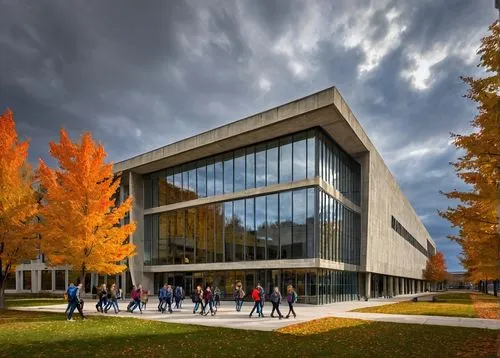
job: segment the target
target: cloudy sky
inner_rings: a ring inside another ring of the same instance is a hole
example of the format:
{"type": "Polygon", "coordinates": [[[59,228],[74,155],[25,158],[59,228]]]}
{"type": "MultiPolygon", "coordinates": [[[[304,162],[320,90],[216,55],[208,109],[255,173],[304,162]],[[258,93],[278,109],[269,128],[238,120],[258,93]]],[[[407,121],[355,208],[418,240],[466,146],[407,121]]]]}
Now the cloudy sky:
{"type": "Polygon", "coordinates": [[[353,0],[319,1],[265,0],[207,1],[36,1],[0,0],[0,111],[10,106],[14,111],[20,137],[31,139],[30,161],[48,157],[48,141],[57,139],[59,127],[64,126],[75,139],[84,131],[92,131],[94,137],[103,142],[112,161],[118,161],[334,85],[338,87],[384,158],[431,234],[447,257],[449,270],[461,269],[456,257],[460,249],[445,238],[450,231],[448,223],[436,216],[436,208],[445,208],[449,203],[437,192],[462,186],[447,163],[456,157],[456,151],[450,144],[449,132],[467,132],[476,107],[462,97],[467,87],[459,80],[459,75],[478,75],[476,52],[489,24],[498,16],[492,0],[357,1],[353,0]]]}

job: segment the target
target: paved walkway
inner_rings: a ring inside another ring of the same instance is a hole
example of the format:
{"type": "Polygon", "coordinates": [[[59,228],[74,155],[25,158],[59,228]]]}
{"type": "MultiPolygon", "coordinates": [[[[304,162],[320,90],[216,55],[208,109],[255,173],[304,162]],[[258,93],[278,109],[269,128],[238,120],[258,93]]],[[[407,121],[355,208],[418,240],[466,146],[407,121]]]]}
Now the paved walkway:
{"type": "MultiPolygon", "coordinates": [[[[249,313],[253,305],[251,302],[245,302],[241,312],[236,312],[232,302],[223,302],[215,316],[202,316],[192,313],[193,304],[186,299],[182,310],[176,310],[171,314],[162,314],[155,310],[158,302],[156,298],[151,299],[144,314],[120,312],[117,316],[184,324],[191,324],[239,329],[270,331],[294,324],[327,317],[336,317],[400,323],[422,324],[465,327],[495,329],[500,329],[500,320],[434,316],[399,315],[372,313],[348,312],[354,309],[377,306],[408,300],[416,295],[402,296],[391,299],[372,299],[368,301],[356,301],[330,304],[321,306],[303,305],[298,304],[294,307],[297,314],[297,319],[292,318],[280,320],[269,316],[272,306],[268,301],[264,307],[265,318],[259,318],[254,314],[254,318],[249,318],[249,313]]],[[[66,305],[55,305],[51,306],[29,307],[17,308],[22,310],[64,313],[66,305]]],[[[85,304],[85,313],[89,315],[102,315],[95,310],[95,301],[88,300],[85,304]]],[[[288,308],[286,303],[281,306],[282,314],[286,315],[288,308]]],[[[120,301],[120,306],[124,310],[129,301],[120,301]]],[[[116,316],[110,310],[107,316],[116,316]]]]}

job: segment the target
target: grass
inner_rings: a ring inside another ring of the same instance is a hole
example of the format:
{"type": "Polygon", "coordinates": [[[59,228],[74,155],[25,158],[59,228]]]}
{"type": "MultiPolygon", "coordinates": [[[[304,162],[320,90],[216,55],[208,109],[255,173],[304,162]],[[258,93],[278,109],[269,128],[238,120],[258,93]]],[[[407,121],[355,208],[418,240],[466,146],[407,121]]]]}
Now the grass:
{"type": "Polygon", "coordinates": [[[47,306],[52,305],[63,304],[67,302],[62,298],[30,298],[18,299],[6,298],[6,304],[8,308],[20,307],[41,306],[47,306]]]}
{"type": "Polygon", "coordinates": [[[99,356],[158,357],[164,356],[187,357],[260,357],[264,356],[297,357],[338,356],[378,357],[383,356],[399,357],[447,356],[495,357],[496,331],[482,329],[373,322],[350,319],[327,318],[287,327],[275,332],[250,331],[177,324],[126,318],[92,316],[85,321],[65,322],[64,314],[0,310],[0,357],[44,357],[61,356],[84,357],[99,356]]]}
{"type": "Polygon", "coordinates": [[[491,296],[481,294],[461,293],[450,293],[437,296],[439,302],[427,302],[421,301],[415,302],[407,301],[394,304],[385,305],[374,307],[370,307],[353,310],[357,312],[373,313],[396,314],[421,315],[440,316],[478,318],[491,318],[486,315],[484,309],[492,308],[500,302],[491,296]],[[482,312],[477,308],[483,307],[482,312]],[[485,301],[489,305],[484,305],[485,301]],[[472,296],[474,294],[474,301],[472,296]]]}

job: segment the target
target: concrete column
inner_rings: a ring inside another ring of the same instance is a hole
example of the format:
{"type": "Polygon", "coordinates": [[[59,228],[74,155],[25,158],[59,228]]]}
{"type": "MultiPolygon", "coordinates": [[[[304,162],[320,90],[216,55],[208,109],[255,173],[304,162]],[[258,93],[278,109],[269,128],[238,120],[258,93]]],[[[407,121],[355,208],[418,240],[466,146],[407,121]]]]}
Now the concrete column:
{"type": "Polygon", "coordinates": [[[368,271],[365,275],[365,298],[370,298],[371,296],[371,273],[369,272],[368,271]]]}
{"type": "Polygon", "coordinates": [[[393,287],[393,277],[389,276],[388,279],[388,292],[387,296],[389,297],[393,297],[394,296],[393,287]]]}
{"type": "Polygon", "coordinates": [[[23,284],[22,279],[23,281],[22,271],[19,270],[18,272],[17,269],[15,273],[16,275],[16,291],[18,291],[18,292],[22,290],[23,284]]]}
{"type": "Polygon", "coordinates": [[[388,277],[384,275],[383,278],[383,290],[382,295],[383,297],[387,297],[388,295],[387,278],[388,277]]]}
{"type": "Polygon", "coordinates": [[[56,283],[56,281],[55,270],[51,269],[51,291],[55,291],[56,283]]]}
{"type": "Polygon", "coordinates": [[[412,280],[412,294],[415,294],[416,292],[416,284],[415,280],[412,280]]]}
{"type": "Polygon", "coordinates": [[[31,270],[31,292],[33,293],[37,291],[35,291],[36,289],[36,272],[35,270],[31,270]]]}

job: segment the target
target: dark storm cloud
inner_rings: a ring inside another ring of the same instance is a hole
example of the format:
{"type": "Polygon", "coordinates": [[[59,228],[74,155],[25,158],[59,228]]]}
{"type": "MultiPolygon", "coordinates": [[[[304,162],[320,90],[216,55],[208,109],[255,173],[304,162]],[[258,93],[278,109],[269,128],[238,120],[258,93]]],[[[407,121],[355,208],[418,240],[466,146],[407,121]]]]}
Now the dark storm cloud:
{"type": "Polygon", "coordinates": [[[31,138],[30,161],[35,162],[39,156],[47,159],[48,141],[57,139],[59,127],[64,126],[74,138],[87,129],[104,143],[111,159],[117,161],[333,85],[339,88],[381,153],[438,245],[447,254],[451,269],[457,269],[457,246],[444,238],[450,231],[446,222],[437,216],[436,208],[444,209],[450,203],[437,193],[461,185],[447,163],[457,157],[449,143],[448,131],[466,131],[475,112],[474,105],[460,97],[466,90],[458,75],[477,73],[477,58],[471,55],[479,47],[479,40],[496,16],[491,1],[334,1],[148,1],[139,3],[135,1],[26,1],[0,0],[0,109],[10,106],[14,109],[20,136],[31,138]]]}

